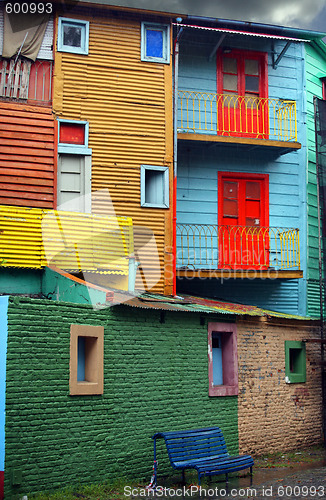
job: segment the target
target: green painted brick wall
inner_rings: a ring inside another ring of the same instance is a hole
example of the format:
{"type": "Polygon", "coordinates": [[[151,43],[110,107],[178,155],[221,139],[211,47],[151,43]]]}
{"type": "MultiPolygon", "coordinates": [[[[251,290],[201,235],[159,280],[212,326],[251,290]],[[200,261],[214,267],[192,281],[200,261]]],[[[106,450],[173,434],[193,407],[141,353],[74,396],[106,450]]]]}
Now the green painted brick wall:
{"type": "MultiPolygon", "coordinates": [[[[230,453],[238,452],[237,397],[209,398],[208,393],[207,325],[200,325],[200,314],[167,312],[161,324],[161,312],[123,306],[95,311],[90,306],[19,297],[10,299],[8,315],[8,342],[7,365],[5,483],[6,498],[46,489],[53,489],[67,484],[90,483],[108,479],[130,477],[150,481],[153,459],[152,433],[160,431],[218,425],[223,429],[230,453]],[[72,323],[98,325],[104,325],[104,394],[100,396],[69,396],[69,367],[70,327],[72,323]],[[22,473],[21,485],[12,486],[13,474],[22,473]]],[[[161,443],[158,448],[159,473],[174,472],[168,464],[166,451],[161,443]]]]}

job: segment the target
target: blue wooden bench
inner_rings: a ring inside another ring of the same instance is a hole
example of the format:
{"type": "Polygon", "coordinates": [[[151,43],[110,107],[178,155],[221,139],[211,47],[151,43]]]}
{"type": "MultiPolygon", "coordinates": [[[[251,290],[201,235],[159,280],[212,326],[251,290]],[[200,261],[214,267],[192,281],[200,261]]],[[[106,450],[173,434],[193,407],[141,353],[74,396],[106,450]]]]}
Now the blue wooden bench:
{"type": "Polygon", "coordinates": [[[227,484],[228,482],[228,473],[245,469],[250,467],[250,473],[252,478],[252,468],[254,461],[250,455],[230,456],[227,451],[225,440],[222,432],[219,427],[212,427],[202,429],[183,431],[157,433],[152,436],[154,440],[154,467],[155,485],[157,476],[156,443],[156,438],[164,438],[170,462],[173,468],[182,470],[183,482],[185,484],[185,469],[196,469],[198,473],[198,482],[200,486],[201,477],[225,474],[227,484]]]}

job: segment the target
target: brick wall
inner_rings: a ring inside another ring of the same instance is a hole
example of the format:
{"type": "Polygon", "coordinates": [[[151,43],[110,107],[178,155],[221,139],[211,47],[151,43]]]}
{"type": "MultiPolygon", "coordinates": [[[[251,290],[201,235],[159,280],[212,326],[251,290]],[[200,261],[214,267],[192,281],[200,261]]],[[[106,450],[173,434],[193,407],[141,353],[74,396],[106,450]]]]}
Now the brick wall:
{"type": "Polygon", "coordinates": [[[266,453],[290,450],[319,443],[321,442],[321,422],[322,404],[321,383],[320,344],[306,342],[306,383],[286,384],[285,379],[285,355],[284,340],[300,340],[310,338],[318,338],[319,332],[317,327],[305,326],[300,322],[276,320],[265,321],[239,320],[238,326],[239,395],[238,399],[239,433],[239,446],[240,452],[257,455],[266,453]]]}
{"type": "MultiPolygon", "coordinates": [[[[166,312],[163,318],[160,311],[136,309],[124,306],[96,311],[89,306],[20,297],[10,299],[8,314],[8,344],[7,365],[5,491],[7,496],[63,486],[69,484],[88,483],[127,476],[142,479],[146,485],[151,475],[153,456],[152,434],[158,431],[219,425],[223,429],[230,452],[235,453],[238,447],[237,418],[237,397],[208,398],[207,323],[201,326],[199,314],[166,312]],[[69,396],[69,348],[71,323],[104,325],[104,396],[69,396]],[[13,473],[20,485],[10,486],[13,473]]],[[[161,442],[158,448],[159,472],[173,472],[166,460],[166,452],[161,442]]]]}

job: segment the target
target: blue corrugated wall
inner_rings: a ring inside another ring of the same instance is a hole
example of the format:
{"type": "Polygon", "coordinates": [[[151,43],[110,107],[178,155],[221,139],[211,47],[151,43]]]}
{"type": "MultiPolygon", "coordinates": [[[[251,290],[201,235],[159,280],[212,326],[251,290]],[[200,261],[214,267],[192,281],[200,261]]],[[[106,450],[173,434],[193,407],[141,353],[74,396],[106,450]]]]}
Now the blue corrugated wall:
{"type": "MultiPolygon", "coordinates": [[[[217,203],[218,196],[217,175],[219,171],[241,172],[269,174],[269,225],[290,228],[300,228],[301,268],[304,273],[303,279],[270,281],[264,280],[244,281],[234,280],[222,284],[215,280],[207,280],[201,283],[197,280],[185,284],[185,279],[179,282],[180,289],[195,293],[201,291],[201,295],[213,295],[238,302],[251,303],[267,308],[294,314],[304,315],[306,310],[306,225],[306,169],[307,163],[304,56],[303,43],[292,43],[276,69],[272,69],[271,40],[247,37],[246,46],[237,47],[268,52],[268,75],[269,97],[294,100],[297,104],[298,141],[303,146],[300,150],[287,153],[277,157],[268,149],[243,149],[236,145],[208,144],[197,142],[179,141],[178,154],[177,222],[184,223],[218,224],[217,203]]],[[[202,45],[188,44],[186,48],[181,48],[179,76],[179,89],[216,92],[216,61],[214,57],[210,62],[202,45]]],[[[276,57],[285,45],[285,41],[274,41],[276,57]]]]}

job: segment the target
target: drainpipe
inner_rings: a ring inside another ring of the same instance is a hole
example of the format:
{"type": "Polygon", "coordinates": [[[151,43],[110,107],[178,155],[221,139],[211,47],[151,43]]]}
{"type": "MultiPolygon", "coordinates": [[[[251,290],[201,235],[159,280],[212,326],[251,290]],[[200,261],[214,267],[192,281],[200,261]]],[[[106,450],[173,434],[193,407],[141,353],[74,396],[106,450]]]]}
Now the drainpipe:
{"type": "Polygon", "coordinates": [[[321,347],[322,378],[321,382],[322,384],[322,420],[323,436],[324,446],[326,446],[326,427],[325,423],[326,415],[325,413],[326,409],[325,377],[324,358],[324,329],[323,306],[323,268],[322,245],[321,213],[320,198],[320,169],[318,153],[318,144],[317,121],[317,99],[314,95],[314,109],[315,131],[316,164],[316,176],[317,198],[318,231],[319,276],[320,305],[320,325],[321,347]]]}
{"type": "MultiPolygon", "coordinates": [[[[176,38],[174,42],[174,104],[173,127],[173,139],[174,143],[173,148],[173,286],[172,293],[175,297],[176,293],[176,267],[177,255],[176,234],[177,212],[177,135],[178,113],[178,78],[179,56],[179,39],[182,32],[182,27],[178,32],[176,38]]],[[[181,22],[183,20],[177,17],[177,22],[181,22]]]]}

